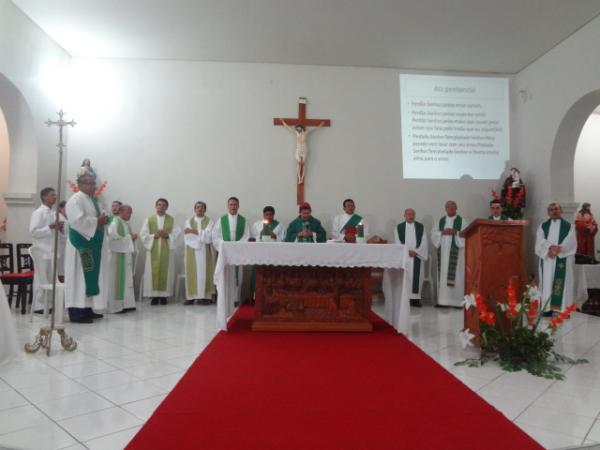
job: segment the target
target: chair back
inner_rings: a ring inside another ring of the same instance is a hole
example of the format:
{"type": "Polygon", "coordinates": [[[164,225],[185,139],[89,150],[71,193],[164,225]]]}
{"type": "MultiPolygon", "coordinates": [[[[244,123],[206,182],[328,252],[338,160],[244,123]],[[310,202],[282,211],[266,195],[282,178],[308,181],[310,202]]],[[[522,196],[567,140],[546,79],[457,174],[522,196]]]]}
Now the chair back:
{"type": "Polygon", "coordinates": [[[12,243],[0,243],[0,274],[9,273],[14,273],[13,245],[12,243]]]}
{"type": "MultiPolygon", "coordinates": [[[[33,265],[39,267],[43,267],[43,260],[42,262],[43,255],[43,251],[37,247],[31,245],[28,249],[28,255],[33,261],[33,265]]],[[[46,270],[38,270],[36,273],[40,285],[45,285],[50,283],[47,276],[46,270]]]]}
{"type": "Polygon", "coordinates": [[[18,272],[24,272],[34,270],[34,264],[29,252],[27,250],[33,245],[29,243],[16,243],[17,263],[17,268],[18,272]]]}

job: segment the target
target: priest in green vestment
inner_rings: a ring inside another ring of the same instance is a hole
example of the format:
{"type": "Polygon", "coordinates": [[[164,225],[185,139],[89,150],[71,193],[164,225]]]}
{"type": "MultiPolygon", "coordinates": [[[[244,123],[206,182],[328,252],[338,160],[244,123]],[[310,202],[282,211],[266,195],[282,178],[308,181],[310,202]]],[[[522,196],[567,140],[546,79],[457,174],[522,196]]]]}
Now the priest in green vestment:
{"type": "Polygon", "coordinates": [[[187,220],[184,229],[184,239],[185,245],[184,260],[186,288],[186,296],[185,305],[197,304],[212,304],[212,296],[216,291],[213,279],[216,259],[215,251],[212,245],[212,232],[214,223],[206,214],[207,204],[201,200],[194,204],[194,216],[187,220]]]}
{"type": "Polygon", "coordinates": [[[250,229],[251,238],[258,242],[283,242],[285,239],[285,228],[282,223],[275,219],[275,209],[271,206],[265,206],[263,209],[263,219],[255,222],[250,229]]]}
{"type": "Polygon", "coordinates": [[[355,202],[349,198],[344,200],[342,205],[343,207],[344,213],[335,217],[333,221],[332,230],[332,238],[336,241],[355,242],[359,239],[368,237],[368,228],[364,218],[355,212],[355,202]]]}
{"type": "Polygon", "coordinates": [[[178,239],[182,231],[175,223],[173,217],[166,213],[169,206],[168,200],[160,197],[155,203],[156,214],[146,219],[140,232],[140,237],[142,244],[146,250],[146,260],[144,273],[143,296],[152,299],[151,305],[166,305],[168,297],[172,296],[175,277],[175,271],[174,254],[178,244],[178,239]]]}
{"type": "Polygon", "coordinates": [[[457,212],[457,203],[449,199],[445,204],[446,215],[440,218],[439,222],[434,225],[431,232],[432,245],[437,248],[438,260],[438,289],[437,306],[452,306],[458,308],[462,308],[461,304],[464,298],[464,282],[465,260],[464,254],[465,240],[460,236],[460,232],[465,229],[468,224],[457,212]]]}
{"type": "Polygon", "coordinates": [[[124,313],[136,310],[133,279],[133,265],[135,254],[135,245],[138,235],[132,232],[129,222],[132,214],[132,208],[128,205],[121,205],[109,226],[107,236],[109,248],[111,252],[111,256],[109,276],[109,285],[108,310],[113,313],[124,313]]]}
{"type": "Polygon", "coordinates": [[[290,223],[286,232],[286,242],[317,242],[321,243],[326,242],[326,232],[320,221],[312,216],[312,210],[309,202],[305,202],[299,206],[299,216],[290,223]]]}
{"type": "Polygon", "coordinates": [[[549,203],[547,210],[549,219],[541,224],[537,230],[536,237],[535,252],[539,259],[539,277],[542,296],[542,303],[545,308],[545,313],[550,316],[553,311],[561,311],[575,303],[574,274],[574,258],[577,248],[575,226],[562,218],[562,209],[558,203],[549,203]]]}
{"type": "MultiPolygon", "coordinates": [[[[395,232],[395,241],[400,247],[403,257],[402,286],[401,295],[388,295],[384,279],[385,312],[386,320],[400,333],[407,334],[410,328],[410,306],[421,306],[421,288],[423,280],[425,262],[428,258],[428,243],[423,224],[415,220],[416,214],[414,209],[409,208],[404,211],[405,221],[397,225],[395,232]]],[[[387,269],[384,273],[384,278],[391,276],[389,272],[397,269],[387,269]]]]}
{"type": "MultiPolygon", "coordinates": [[[[236,197],[230,197],[227,203],[228,213],[223,215],[216,222],[213,228],[212,235],[213,246],[221,253],[225,242],[248,241],[250,236],[249,227],[246,218],[239,214],[239,199],[236,197]]],[[[240,304],[241,300],[241,290],[243,278],[243,267],[238,267],[226,266],[224,270],[224,286],[225,292],[217,292],[217,316],[228,318],[232,316],[236,306],[240,304]]]]}
{"type": "Polygon", "coordinates": [[[122,202],[118,200],[116,200],[111,203],[111,212],[108,217],[108,225],[110,225],[115,217],[120,215],[120,207],[122,206],[122,202]]]}

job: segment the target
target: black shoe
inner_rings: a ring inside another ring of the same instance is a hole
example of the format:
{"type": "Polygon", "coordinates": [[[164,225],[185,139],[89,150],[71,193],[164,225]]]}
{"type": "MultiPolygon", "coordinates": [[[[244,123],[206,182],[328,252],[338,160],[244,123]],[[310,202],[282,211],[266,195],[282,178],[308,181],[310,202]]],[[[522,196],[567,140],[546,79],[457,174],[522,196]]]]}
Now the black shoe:
{"type": "Polygon", "coordinates": [[[196,299],[196,304],[201,305],[208,305],[212,304],[212,300],[210,299],[198,299],[197,301],[196,299]]]}
{"type": "Polygon", "coordinates": [[[91,318],[87,317],[83,317],[81,318],[74,318],[70,319],[70,322],[75,323],[82,323],[86,324],[93,323],[93,321],[91,318]]]}
{"type": "Polygon", "coordinates": [[[420,299],[410,299],[410,306],[417,307],[422,307],[422,305],[420,299]]]}
{"type": "Polygon", "coordinates": [[[160,305],[167,305],[167,298],[160,298],[160,305]]]}
{"type": "Polygon", "coordinates": [[[40,314],[40,315],[44,314],[44,311],[42,310],[34,310],[35,315],[36,314],[40,314]]]}
{"type": "Polygon", "coordinates": [[[192,305],[196,302],[193,300],[185,300],[184,303],[184,305],[192,305]]]}
{"type": "Polygon", "coordinates": [[[127,311],[124,309],[120,311],[115,313],[116,314],[125,314],[127,311]]]}
{"type": "Polygon", "coordinates": [[[159,303],[159,299],[157,298],[152,298],[151,303],[151,305],[158,305],[159,303]]]}
{"type": "Polygon", "coordinates": [[[552,317],[553,315],[553,311],[545,311],[547,312],[543,312],[542,315],[544,317],[552,317]]]}
{"type": "Polygon", "coordinates": [[[88,317],[92,319],[102,319],[104,316],[102,314],[94,313],[92,312],[88,317]]]}
{"type": "Polygon", "coordinates": [[[136,307],[131,307],[129,308],[125,308],[124,307],[123,312],[131,312],[136,311],[136,307]]]}

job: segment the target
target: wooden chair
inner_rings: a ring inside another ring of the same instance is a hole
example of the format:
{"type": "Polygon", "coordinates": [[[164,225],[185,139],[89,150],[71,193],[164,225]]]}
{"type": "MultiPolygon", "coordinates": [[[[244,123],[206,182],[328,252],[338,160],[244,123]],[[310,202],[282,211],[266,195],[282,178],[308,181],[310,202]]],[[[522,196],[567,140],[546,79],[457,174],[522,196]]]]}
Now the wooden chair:
{"type": "MultiPolygon", "coordinates": [[[[18,273],[27,273],[31,272],[33,276],[34,266],[33,260],[29,253],[29,249],[32,244],[30,243],[17,243],[16,246],[16,255],[17,269],[18,273]]],[[[33,298],[33,277],[30,283],[26,286],[27,292],[28,302],[31,306],[33,298]]],[[[26,309],[27,303],[24,308],[21,304],[22,311],[26,309]]]]}
{"type": "Polygon", "coordinates": [[[0,256],[0,279],[3,285],[9,285],[9,294],[8,296],[9,306],[12,306],[12,298],[16,286],[16,306],[21,306],[21,313],[25,315],[27,305],[28,293],[30,301],[32,299],[33,269],[33,265],[31,262],[31,258],[27,255],[29,266],[19,265],[24,271],[14,272],[12,244],[0,244],[0,248],[6,252],[0,256]]]}

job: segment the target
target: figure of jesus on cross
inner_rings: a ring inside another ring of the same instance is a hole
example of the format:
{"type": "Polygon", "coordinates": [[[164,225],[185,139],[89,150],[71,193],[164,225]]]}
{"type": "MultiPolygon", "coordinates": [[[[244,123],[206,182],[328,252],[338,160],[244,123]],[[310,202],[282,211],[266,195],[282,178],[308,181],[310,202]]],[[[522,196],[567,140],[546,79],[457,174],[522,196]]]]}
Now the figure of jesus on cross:
{"type": "Polygon", "coordinates": [[[295,155],[296,161],[297,199],[297,203],[300,204],[304,202],[304,184],[306,168],[306,162],[308,154],[308,149],[306,140],[308,134],[312,131],[306,127],[330,127],[330,120],[326,119],[306,119],[306,105],[307,101],[305,97],[299,97],[299,109],[298,118],[274,118],[274,125],[279,126],[284,126],[287,130],[296,135],[296,148],[295,155]]]}

